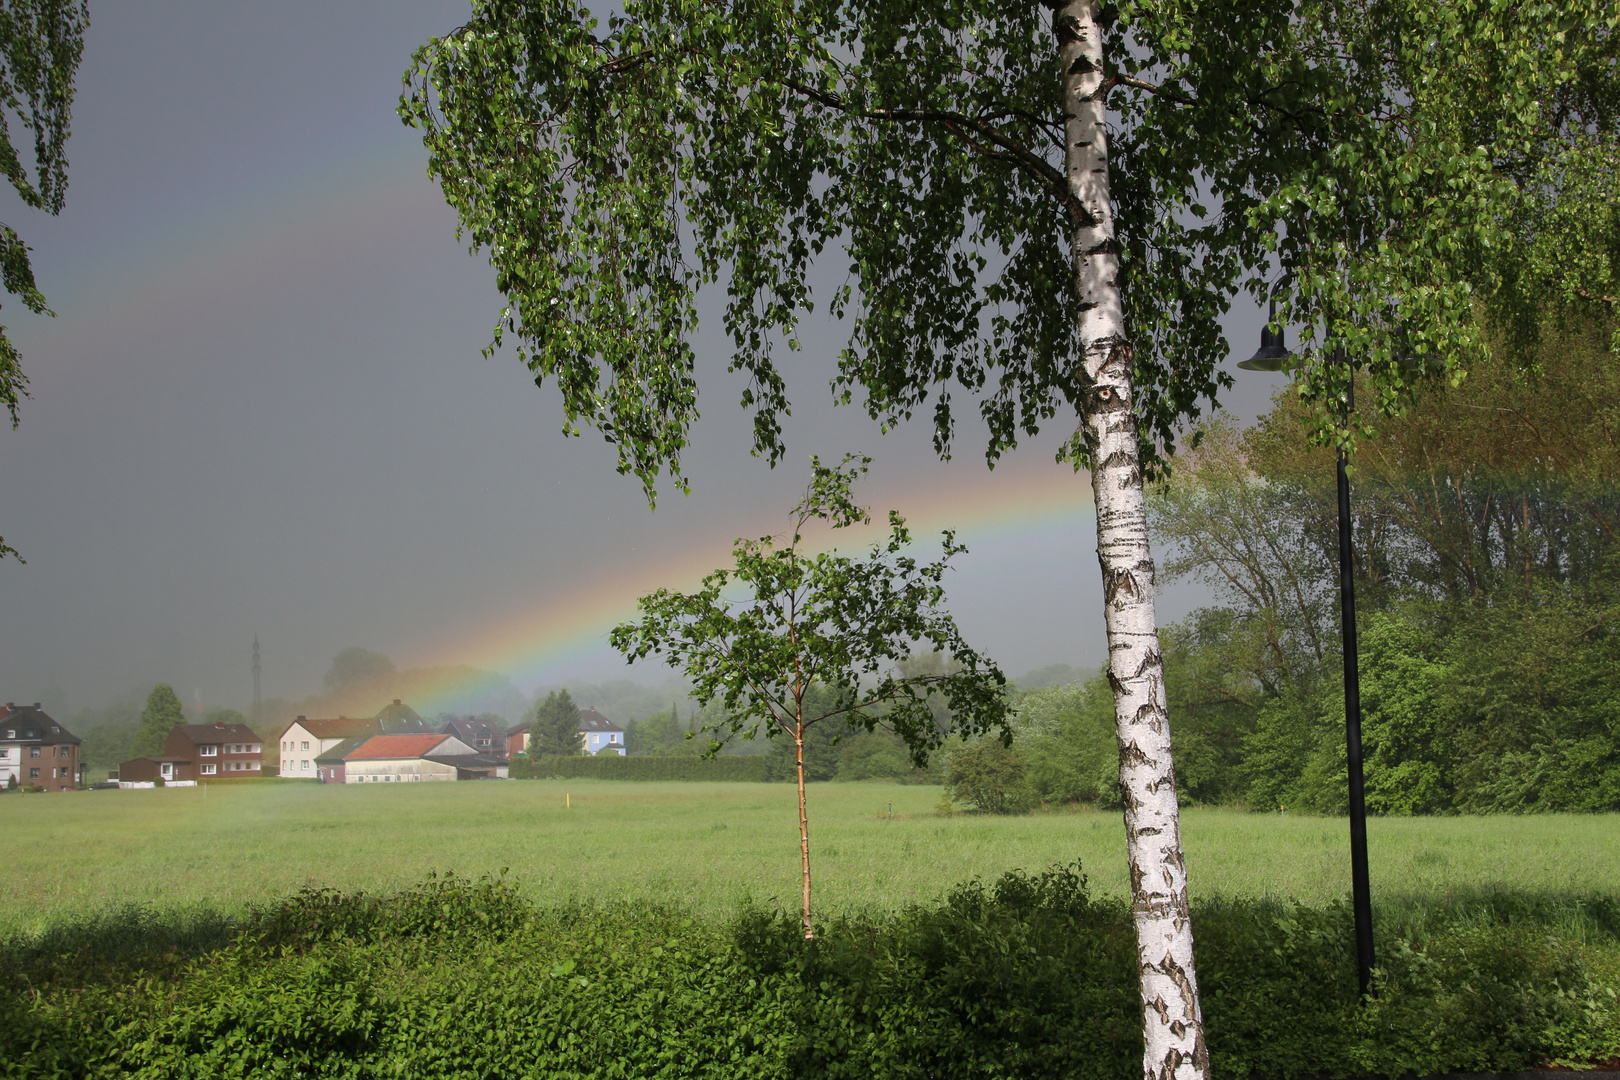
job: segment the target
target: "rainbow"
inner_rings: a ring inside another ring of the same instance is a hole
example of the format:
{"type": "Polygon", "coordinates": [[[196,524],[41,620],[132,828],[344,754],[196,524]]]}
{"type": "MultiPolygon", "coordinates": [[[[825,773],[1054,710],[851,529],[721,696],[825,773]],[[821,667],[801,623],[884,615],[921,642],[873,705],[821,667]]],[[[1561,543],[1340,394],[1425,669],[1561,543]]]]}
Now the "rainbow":
{"type": "MultiPolygon", "coordinates": [[[[975,558],[1016,557],[1018,549],[1057,543],[1072,546],[1077,554],[1091,541],[1092,511],[1088,478],[1050,460],[1026,460],[991,471],[979,469],[965,483],[955,475],[967,470],[953,467],[950,483],[872,493],[856,488],[857,498],[873,510],[874,525],[833,535],[830,530],[812,539],[818,550],[856,551],[879,537],[889,507],[906,517],[918,554],[926,558],[937,545],[940,531],[951,528],[970,551],[955,564],[965,568],[975,558]]],[[[444,643],[432,653],[436,665],[456,664],[503,672],[524,690],[565,681],[587,667],[600,671],[614,655],[607,639],[612,626],[635,615],[637,598],[659,589],[690,590],[710,571],[729,564],[732,537],[713,533],[654,563],[602,572],[563,593],[549,595],[484,628],[480,633],[444,643]]],[[[437,707],[431,700],[417,703],[418,712],[437,707]]],[[[446,698],[455,692],[448,684],[441,689],[446,698]]]]}

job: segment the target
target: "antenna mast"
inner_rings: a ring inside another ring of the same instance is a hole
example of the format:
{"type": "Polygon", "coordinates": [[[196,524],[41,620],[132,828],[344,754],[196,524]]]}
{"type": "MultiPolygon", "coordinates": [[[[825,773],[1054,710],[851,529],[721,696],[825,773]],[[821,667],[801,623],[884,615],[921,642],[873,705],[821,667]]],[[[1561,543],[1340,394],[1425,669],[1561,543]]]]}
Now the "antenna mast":
{"type": "Polygon", "coordinates": [[[256,728],[260,719],[260,657],[259,644],[255,633],[252,648],[253,699],[252,706],[252,721],[256,728]]]}

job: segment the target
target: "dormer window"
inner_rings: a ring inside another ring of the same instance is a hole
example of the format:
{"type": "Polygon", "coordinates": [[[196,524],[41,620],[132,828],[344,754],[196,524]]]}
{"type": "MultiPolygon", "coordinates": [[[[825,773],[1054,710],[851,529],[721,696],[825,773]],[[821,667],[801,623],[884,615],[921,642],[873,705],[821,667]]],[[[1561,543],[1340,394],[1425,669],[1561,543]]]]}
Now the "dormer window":
{"type": "Polygon", "coordinates": [[[6,738],[11,739],[16,738],[16,734],[15,729],[8,729],[6,732],[6,738]]]}

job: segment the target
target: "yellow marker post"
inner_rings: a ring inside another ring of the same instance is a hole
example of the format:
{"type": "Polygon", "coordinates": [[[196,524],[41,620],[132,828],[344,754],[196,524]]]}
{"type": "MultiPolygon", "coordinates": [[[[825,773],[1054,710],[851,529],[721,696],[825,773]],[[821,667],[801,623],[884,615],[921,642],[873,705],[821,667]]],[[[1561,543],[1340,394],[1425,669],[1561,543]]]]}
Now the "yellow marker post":
{"type": "Polygon", "coordinates": [[[565,793],[565,806],[571,809],[571,793],[565,793]]]}

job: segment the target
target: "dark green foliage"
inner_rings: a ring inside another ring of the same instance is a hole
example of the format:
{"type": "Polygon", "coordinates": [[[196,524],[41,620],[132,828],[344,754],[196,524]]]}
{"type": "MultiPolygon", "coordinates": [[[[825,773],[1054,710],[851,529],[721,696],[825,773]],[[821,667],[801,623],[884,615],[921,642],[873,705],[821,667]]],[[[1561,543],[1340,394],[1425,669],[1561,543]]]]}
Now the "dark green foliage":
{"type": "Polygon", "coordinates": [[[160,684],[151,691],[130,745],[130,753],[134,758],[161,754],[169,734],[174,727],[185,723],[182,705],[172,687],[167,684],[160,684]]]}
{"type": "Polygon", "coordinates": [[[580,711],[567,689],[551,692],[543,701],[537,702],[529,716],[531,726],[528,751],[531,756],[546,755],[583,755],[583,745],[579,732],[580,711]]]}
{"type": "MultiPolygon", "coordinates": [[[[572,907],[535,911],[505,879],[442,877],[388,898],[311,889],[231,922],[198,914],[165,920],[135,908],[0,944],[0,1068],[7,1077],[456,1077],[975,1078],[992,1076],[1105,1080],[1131,1075],[1141,1056],[1132,931],[1124,904],[1092,898],[1074,869],[960,885],[940,905],[828,920],[807,942],[794,915],[747,910],[727,926],[696,921],[676,910],[572,907]]],[[[1381,996],[1363,1007],[1356,997],[1348,911],[1252,901],[1197,904],[1202,995],[1215,1077],[1285,1080],[1314,1076],[1387,1076],[1591,1064],[1620,1054],[1620,902],[1508,896],[1380,912],[1381,996]]]]}
{"type": "Polygon", "coordinates": [[[133,701],[121,701],[100,709],[84,709],[67,719],[66,727],[81,738],[81,761],[94,772],[115,769],[123,762],[134,756],[130,751],[132,740],[139,727],[142,707],[133,701]]]}
{"type": "Polygon", "coordinates": [[[697,728],[681,721],[677,707],[672,705],[670,711],[652,714],[644,721],[631,720],[625,723],[625,742],[627,753],[633,756],[697,756],[707,749],[707,740],[699,741],[691,737],[697,728]]]}
{"type": "MultiPolygon", "coordinates": [[[[63,208],[67,183],[65,144],[69,135],[75,74],[82,54],[84,34],[90,25],[87,0],[13,0],[0,8],[0,169],[25,206],[55,215],[63,208]],[[13,140],[13,122],[32,135],[33,177],[13,140]]],[[[11,226],[0,223],[0,285],[34,313],[53,315],[35,281],[28,246],[11,226]]],[[[18,426],[18,402],[28,395],[28,378],[21,369],[21,355],[0,325],[0,405],[8,411],[13,429],[18,426]]],[[[20,556],[0,538],[0,558],[20,556]]]]}
{"type": "Polygon", "coordinates": [[[772,777],[769,759],[762,755],[726,755],[707,758],[688,756],[619,756],[615,754],[590,756],[544,756],[514,759],[510,765],[510,776],[515,779],[560,779],[567,778],[651,781],[700,781],[761,782],[784,777],[772,777]]]}
{"type": "Polygon", "coordinates": [[[1024,757],[1018,749],[1010,748],[998,741],[986,739],[958,749],[951,754],[944,781],[950,797],[986,813],[1011,814],[1028,812],[1034,804],[1035,794],[1027,779],[1024,757]]]}

